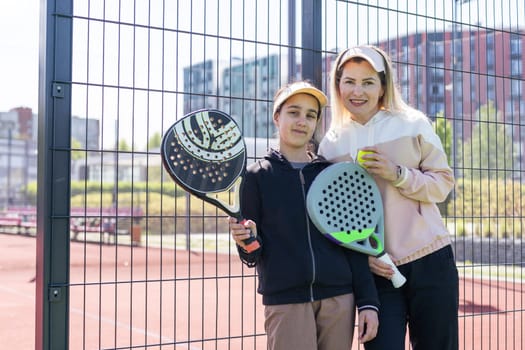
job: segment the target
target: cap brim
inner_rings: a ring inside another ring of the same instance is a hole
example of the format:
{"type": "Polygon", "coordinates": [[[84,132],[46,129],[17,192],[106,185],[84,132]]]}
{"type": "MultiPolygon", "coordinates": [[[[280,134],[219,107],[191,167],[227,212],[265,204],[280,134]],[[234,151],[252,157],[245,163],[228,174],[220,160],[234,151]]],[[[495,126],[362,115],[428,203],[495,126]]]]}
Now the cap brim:
{"type": "Polygon", "coordinates": [[[326,95],[321,91],[313,87],[308,86],[298,87],[292,85],[288,88],[290,89],[288,93],[284,93],[280,94],[274,102],[274,115],[276,112],[278,107],[279,107],[287,100],[293,96],[297,95],[302,93],[311,95],[316,98],[320,105],[320,109],[326,106],[328,101],[326,95]]]}
{"type": "Polygon", "coordinates": [[[287,99],[291,97],[292,96],[302,93],[309,94],[313,96],[317,99],[319,103],[321,108],[325,107],[327,103],[327,98],[324,93],[323,93],[319,90],[315,88],[307,87],[303,87],[305,88],[300,88],[295,90],[292,94],[288,95],[287,99]]]}
{"type": "Polygon", "coordinates": [[[362,46],[360,47],[354,47],[347,50],[343,55],[339,64],[338,69],[340,68],[347,62],[353,58],[359,57],[367,61],[372,67],[376,72],[385,72],[385,66],[383,58],[381,54],[374,49],[366,46],[362,46]]]}

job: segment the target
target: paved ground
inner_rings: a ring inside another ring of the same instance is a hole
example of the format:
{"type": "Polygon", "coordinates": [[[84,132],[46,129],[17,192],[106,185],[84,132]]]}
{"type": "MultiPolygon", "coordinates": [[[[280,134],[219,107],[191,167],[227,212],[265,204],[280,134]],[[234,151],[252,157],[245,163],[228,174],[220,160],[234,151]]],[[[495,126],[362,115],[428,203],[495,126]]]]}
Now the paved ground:
{"type": "MultiPolygon", "coordinates": [[[[263,315],[259,296],[255,296],[255,280],[250,270],[243,269],[234,253],[233,257],[223,254],[202,254],[170,249],[88,244],[73,241],[71,248],[70,349],[129,349],[143,349],[142,344],[149,344],[148,349],[266,349],[263,333],[263,315]],[[175,342],[176,346],[159,346],[175,342]],[[261,336],[253,338],[254,331],[261,336]]],[[[524,287],[522,283],[463,277],[461,281],[460,320],[460,350],[484,349],[501,350],[521,349],[524,345],[524,287]]],[[[0,233],[0,336],[2,349],[34,349],[35,238],[0,233]]]]}

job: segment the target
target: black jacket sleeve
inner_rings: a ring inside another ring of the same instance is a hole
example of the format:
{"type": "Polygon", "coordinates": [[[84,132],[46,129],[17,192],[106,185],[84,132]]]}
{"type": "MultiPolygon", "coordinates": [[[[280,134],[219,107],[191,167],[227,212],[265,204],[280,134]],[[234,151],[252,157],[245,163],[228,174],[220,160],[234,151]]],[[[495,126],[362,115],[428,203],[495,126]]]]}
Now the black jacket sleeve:
{"type": "MultiPolygon", "coordinates": [[[[252,220],[257,224],[260,220],[260,196],[256,176],[250,169],[257,167],[257,162],[246,172],[243,183],[241,187],[240,200],[241,215],[246,219],[252,220]]],[[[240,260],[249,267],[255,267],[259,257],[263,248],[263,243],[260,236],[256,237],[260,245],[260,248],[250,253],[247,252],[239,246],[237,244],[237,249],[239,254],[240,260]]]]}
{"type": "Polygon", "coordinates": [[[357,307],[359,311],[366,309],[374,309],[379,312],[379,299],[374,279],[368,264],[368,255],[348,249],[347,253],[347,257],[351,266],[353,279],[352,283],[357,307]]]}

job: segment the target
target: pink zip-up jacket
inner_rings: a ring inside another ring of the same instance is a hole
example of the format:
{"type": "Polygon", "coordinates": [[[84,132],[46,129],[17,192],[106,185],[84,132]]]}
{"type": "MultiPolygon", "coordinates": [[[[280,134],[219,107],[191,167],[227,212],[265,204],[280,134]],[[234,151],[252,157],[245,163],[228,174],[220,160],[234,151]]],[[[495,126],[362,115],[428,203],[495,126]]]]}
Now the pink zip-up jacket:
{"type": "Polygon", "coordinates": [[[381,110],[364,125],[349,120],[340,130],[329,130],[320,143],[319,154],[332,161],[355,159],[359,149],[368,146],[375,146],[402,169],[401,176],[393,183],[378,177],[374,177],[382,194],[385,219],[385,249],[397,266],[416,260],[450,244],[450,235],[443,221],[436,203],[444,201],[454,186],[454,178],[452,170],[449,166],[440,139],[434,131],[428,118],[420,112],[414,111],[407,115],[395,114],[381,110]]]}

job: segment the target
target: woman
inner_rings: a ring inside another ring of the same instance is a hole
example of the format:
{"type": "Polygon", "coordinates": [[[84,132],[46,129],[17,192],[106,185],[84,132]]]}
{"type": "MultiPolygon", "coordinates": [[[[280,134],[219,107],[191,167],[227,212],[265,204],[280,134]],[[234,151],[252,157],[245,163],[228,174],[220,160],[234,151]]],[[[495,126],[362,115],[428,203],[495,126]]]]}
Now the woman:
{"type": "Polygon", "coordinates": [[[274,99],[273,120],[279,131],[279,150],[271,150],[267,156],[248,167],[242,195],[242,215],[249,219],[245,225],[239,224],[234,218],[230,218],[230,232],[237,244],[241,260],[250,267],[256,266],[259,280],[258,290],[265,306],[265,328],[267,335],[268,349],[347,350],[351,349],[356,303],[359,311],[359,342],[367,342],[375,336],[378,325],[377,321],[378,301],[372,275],[365,255],[342,248],[331,242],[318,231],[309,219],[306,212],[305,196],[315,176],[330,164],[324,160],[316,157],[306,149],[320,121],[322,109],[328,100],[322,92],[306,82],[298,82],[283,87],[276,94],[274,99]],[[249,237],[251,229],[262,247],[250,253],[244,250],[244,240],[249,237]]]}
{"type": "Polygon", "coordinates": [[[357,159],[357,151],[363,151],[362,164],[375,179],[382,194],[385,219],[385,249],[407,281],[400,289],[394,288],[389,280],[393,274],[392,267],[373,257],[369,257],[370,268],[374,274],[381,305],[379,320],[380,327],[376,338],[364,345],[367,350],[404,350],[407,324],[413,350],[445,350],[458,348],[458,276],[449,235],[435,203],[444,201],[454,186],[454,179],[440,140],[433,130],[428,118],[405,103],[394,83],[394,74],[390,60],[381,49],[370,46],[359,46],[345,50],[337,56],[331,75],[331,96],[332,118],[330,128],[319,145],[319,154],[332,161],[357,159]]]}

